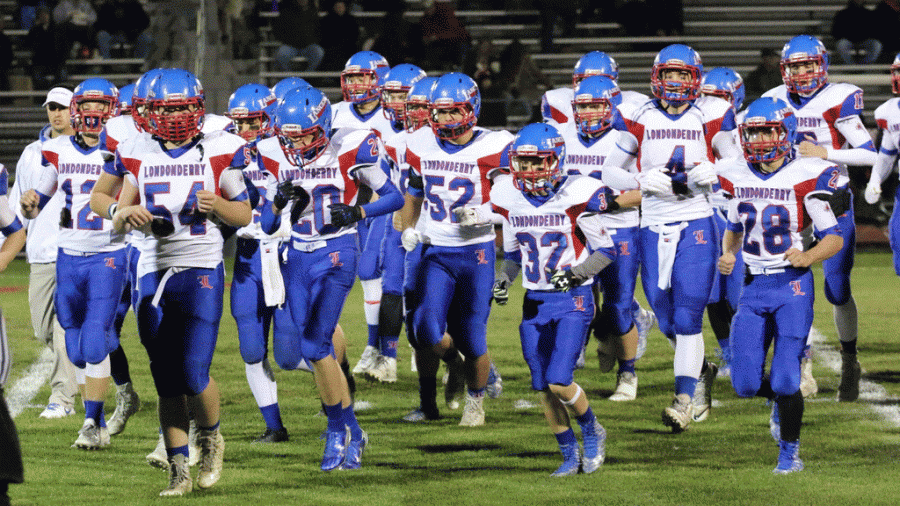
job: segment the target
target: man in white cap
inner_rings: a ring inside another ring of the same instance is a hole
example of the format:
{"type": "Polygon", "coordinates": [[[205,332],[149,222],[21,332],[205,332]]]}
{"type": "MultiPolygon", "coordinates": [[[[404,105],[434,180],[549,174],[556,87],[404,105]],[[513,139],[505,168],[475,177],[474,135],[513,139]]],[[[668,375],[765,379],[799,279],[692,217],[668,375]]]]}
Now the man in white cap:
{"type": "MultiPolygon", "coordinates": [[[[62,192],[57,192],[37,218],[29,220],[22,217],[19,205],[14,206],[26,230],[26,257],[30,265],[29,286],[29,303],[35,336],[53,350],[54,356],[50,380],[51,392],[47,406],[38,416],[44,418],[61,418],[75,413],[74,398],[78,389],[75,376],[75,370],[66,353],[64,332],[57,321],[54,299],[56,280],[57,239],[59,231],[59,216],[64,203],[62,192]]],[[[43,106],[47,113],[49,124],[42,129],[38,139],[25,148],[16,166],[15,181],[9,196],[10,202],[18,203],[22,194],[37,185],[41,172],[41,145],[45,140],[62,135],[73,135],[74,131],[71,125],[69,107],[73,93],[66,88],[56,87],[49,91],[43,106]]]]}

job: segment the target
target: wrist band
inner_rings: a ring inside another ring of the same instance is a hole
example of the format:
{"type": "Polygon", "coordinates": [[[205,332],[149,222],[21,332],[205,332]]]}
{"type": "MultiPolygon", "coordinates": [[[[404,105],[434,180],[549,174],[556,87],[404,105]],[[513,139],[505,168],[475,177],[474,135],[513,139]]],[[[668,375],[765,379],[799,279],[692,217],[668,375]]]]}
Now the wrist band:
{"type": "Polygon", "coordinates": [[[117,202],[114,202],[109,206],[108,211],[108,216],[110,220],[112,220],[114,216],[114,214],[117,210],[117,202]]]}

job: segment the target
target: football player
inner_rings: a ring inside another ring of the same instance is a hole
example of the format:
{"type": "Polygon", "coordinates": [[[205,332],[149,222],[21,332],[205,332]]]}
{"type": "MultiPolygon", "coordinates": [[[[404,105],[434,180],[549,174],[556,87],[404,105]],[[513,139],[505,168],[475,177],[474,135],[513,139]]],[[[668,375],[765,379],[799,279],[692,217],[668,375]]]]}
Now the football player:
{"type": "MultiPolygon", "coordinates": [[[[730,376],[730,350],[728,342],[731,322],[741,290],[743,266],[739,250],[736,255],[737,264],[732,275],[726,276],[716,273],[709,301],[706,308],[711,327],[718,341],[720,361],[718,376],[725,377],[730,376]]],[[[701,85],[700,95],[718,97],[731,103],[735,116],[740,112],[745,96],[745,91],[742,78],[737,72],[727,67],[715,67],[704,75],[701,85]]],[[[717,227],[717,232],[721,233],[725,228],[727,200],[721,190],[711,194],[717,227]]],[[[718,238],[717,244],[721,242],[718,238]]]]}
{"type": "MultiPolygon", "coordinates": [[[[367,378],[382,382],[397,382],[397,347],[403,315],[402,293],[404,262],[405,257],[400,238],[401,232],[395,228],[391,216],[386,216],[384,223],[383,241],[381,247],[382,292],[378,318],[379,326],[379,348],[373,364],[362,372],[367,378]]],[[[392,68],[386,76],[381,95],[382,112],[390,121],[394,133],[384,139],[386,155],[382,160],[383,166],[387,168],[393,183],[405,193],[401,180],[401,171],[400,164],[406,161],[402,157],[405,153],[407,95],[412,87],[427,75],[423,70],[413,64],[401,64],[392,68]]]]}
{"type": "Polygon", "coordinates": [[[133,138],[118,147],[114,163],[107,165],[92,194],[92,210],[112,221],[117,230],[143,229],[147,237],[140,247],[137,317],[139,335],[149,355],[151,370],[159,397],[159,416],[169,463],[169,484],[159,495],[180,496],[193,489],[188,463],[189,412],[197,424],[200,453],[198,488],[211,488],[221,476],[225,441],[220,432],[219,388],[209,373],[221,318],[224,288],[223,237],[212,217],[233,227],[247,226],[253,218],[246,185],[241,169],[249,157],[243,138],[220,130],[202,134],[206,108],[202,85],[192,73],[179,69],[165,69],[153,81],[146,101],[148,134],[133,138]],[[118,203],[113,198],[125,182],[118,203]]]}
{"type": "MultiPolygon", "coordinates": [[[[598,350],[602,373],[611,370],[614,361],[618,359],[617,381],[615,391],[609,399],[615,401],[630,401],[636,398],[638,380],[634,365],[646,347],[646,339],[639,344],[638,328],[633,313],[634,295],[639,265],[637,234],[640,220],[638,209],[633,207],[603,215],[601,220],[616,245],[618,256],[614,263],[600,273],[597,279],[597,288],[603,292],[602,305],[594,325],[594,329],[601,344],[598,350]]],[[[600,181],[602,165],[607,155],[613,151],[619,135],[612,123],[622,121],[618,108],[622,103],[621,92],[613,80],[605,76],[591,75],[576,83],[573,101],[574,121],[564,124],[559,131],[566,142],[566,173],[570,175],[585,175],[600,181]]],[[[632,161],[626,169],[637,174],[637,166],[632,161]]],[[[641,193],[632,190],[632,197],[639,199],[641,193]]]]}
{"type": "MultiPolygon", "coordinates": [[[[381,99],[383,86],[390,68],[386,59],[379,54],[371,51],[361,51],[350,57],[341,73],[341,85],[343,100],[334,106],[334,128],[345,128],[368,129],[375,133],[379,142],[383,142],[396,132],[389,115],[383,112],[381,99]]],[[[382,296],[381,248],[387,217],[383,216],[377,219],[371,218],[357,225],[362,253],[358,270],[364,298],[364,310],[368,331],[367,344],[360,359],[351,371],[355,374],[362,374],[374,366],[380,353],[379,334],[379,315],[382,296]]],[[[367,202],[371,194],[370,189],[364,189],[360,198],[362,202],[367,202]]]]}
{"type": "Polygon", "coordinates": [[[432,129],[419,129],[408,137],[405,157],[410,170],[405,206],[401,214],[402,244],[409,253],[422,243],[418,260],[410,262],[406,307],[410,314],[407,322],[415,338],[420,387],[420,409],[431,420],[439,417],[436,401],[436,374],[439,362],[453,345],[464,355],[468,390],[460,426],[476,426],[485,424],[483,400],[490,370],[490,358],[487,351],[486,334],[494,274],[494,235],[489,197],[491,181],[499,168],[508,166],[505,149],[512,137],[508,132],[487,130],[476,126],[481,104],[480,92],[475,82],[463,73],[449,73],[438,78],[431,91],[429,121],[432,129]],[[453,338],[445,338],[445,331],[453,338]]]}
{"type": "Polygon", "coordinates": [[[323,93],[314,88],[299,88],[288,92],[278,106],[275,119],[275,137],[260,141],[257,145],[262,167],[271,174],[266,197],[271,204],[264,207],[261,219],[262,231],[272,233],[280,226],[282,210],[290,207],[291,243],[284,273],[289,311],[300,333],[283,342],[274,342],[277,362],[308,360],[312,364],[315,378],[328,422],[325,434],[326,443],[321,466],[321,470],[358,469],[368,438],[357,422],[347,382],[336,359],[332,339],[344,302],[354,282],[359,251],[356,235],[356,223],[363,219],[393,212],[402,206],[402,197],[378,164],[380,157],[380,144],[375,134],[367,130],[348,128],[332,130],[332,107],[323,93]],[[371,187],[381,198],[368,204],[361,204],[356,201],[361,185],[371,187]]]}
{"type": "Polygon", "coordinates": [[[126,271],[126,254],[124,237],[90,209],[90,194],[108,160],[108,153],[102,150],[104,125],[118,108],[118,88],[103,78],[91,78],[79,84],[74,90],[70,110],[75,136],[50,139],[42,145],[43,174],[36,188],[25,192],[21,199],[23,215],[30,219],[35,218],[57,190],[65,194],[66,204],[60,215],[60,230],[55,303],[60,323],[65,331],[67,355],[77,368],[76,375],[84,386],[85,421],[73,446],[91,450],[100,449],[111,443],[103,408],[110,377],[109,353],[118,348],[118,334],[112,331],[118,303],[122,296],[126,271]]]}
{"type": "Polygon", "coordinates": [[[800,363],[813,320],[813,275],[809,267],[839,252],[844,241],[831,202],[834,194],[840,187],[837,181],[842,169],[835,163],[813,157],[801,157],[794,149],[799,134],[797,119],[786,102],[772,97],[762,97],[751,104],[740,127],[744,159],[721,161],[717,166],[723,189],[733,197],[728,204],[728,227],[724,233],[721,256],[718,261],[718,271],[729,276],[735,267],[735,253],[741,249],[747,267],[742,294],[732,326],[730,339],[732,350],[732,384],[740,397],[761,396],[775,400],[770,428],[780,448],[775,474],[784,474],[801,471],[804,466],[798,455],[804,401],[800,389],[800,363]],[[810,220],[821,240],[814,247],[805,249],[800,233],[807,225],[810,220]],[[765,373],[766,354],[771,343],[774,349],[768,379],[765,373]]]}
{"type": "MultiPolygon", "coordinates": [[[[900,104],[900,97],[895,96],[877,108],[875,112],[876,121],[881,134],[881,143],[875,164],[865,191],[865,200],[871,204],[875,204],[881,199],[881,185],[891,172],[895,169],[900,149],[900,104]]],[[[900,207],[895,204],[889,223],[889,235],[893,256],[895,272],[900,276],[900,219],[898,215],[900,207]]],[[[900,52],[895,57],[891,67],[891,82],[894,95],[900,95],[900,52]]],[[[893,197],[896,204],[900,198],[900,192],[893,197]]]]}
{"type": "MultiPolygon", "coordinates": [[[[0,310],[0,445],[3,449],[3,453],[0,457],[0,504],[10,504],[7,487],[11,483],[23,483],[23,474],[22,455],[18,435],[3,394],[3,387],[6,383],[12,363],[7,334],[5,318],[0,310]]],[[[8,196],[8,174],[4,165],[0,164],[0,232],[5,238],[0,251],[0,271],[4,270],[25,245],[26,233],[21,221],[11,209],[8,196]]]]}
{"type": "MultiPolygon", "coordinates": [[[[548,90],[542,98],[541,108],[544,122],[555,126],[565,134],[566,126],[574,122],[574,90],[583,79],[595,75],[609,78],[616,84],[618,77],[618,65],[612,57],[602,51],[592,51],[583,55],[573,68],[573,86],[548,90]]],[[[641,350],[645,348],[648,335],[657,321],[652,312],[642,308],[635,298],[632,302],[632,319],[637,329],[641,350]]],[[[599,342],[598,355],[601,372],[610,372],[623,350],[614,339],[608,339],[607,335],[597,334],[599,342]]],[[[627,116],[634,110],[647,102],[648,97],[641,93],[625,90],[619,90],[620,103],[616,106],[620,115],[627,116]]]]}
{"type": "Polygon", "coordinates": [[[532,388],[540,393],[545,417],[557,440],[564,461],[551,476],[558,477],[596,471],[604,461],[606,432],[591,410],[586,394],[574,380],[573,373],[593,316],[594,303],[591,287],[593,277],[616,258],[615,244],[595,214],[606,210],[611,193],[599,180],[579,175],[564,176],[565,142],[555,127],[545,124],[530,124],[521,129],[508,149],[512,178],[499,178],[490,193],[490,200],[503,222],[504,259],[498,282],[509,285],[524,268],[523,285],[526,289],[520,333],[523,354],[531,372],[532,388]],[[571,427],[570,409],[581,428],[584,451],[582,460],[579,443],[571,427]]]}
{"type": "Polygon", "coordinates": [[[735,127],[734,114],[730,104],[717,98],[699,97],[702,63],[699,54],[687,45],[676,44],[665,47],[657,55],[651,72],[651,86],[656,99],[649,101],[625,118],[617,146],[604,162],[602,176],[604,183],[621,190],[640,188],[642,192],[640,242],[641,275],[644,291],[659,322],[660,329],[674,345],[675,395],[671,405],[662,412],[663,423],[680,433],[693,421],[701,421],[708,416],[711,399],[711,388],[718,366],[705,360],[702,330],[702,317],[712,286],[718,249],[715,239],[715,223],[708,197],[717,181],[711,160],[740,155],[732,131],[735,127]],[[641,172],[637,176],[621,168],[636,160],[641,172]]]}
{"type": "MultiPolygon", "coordinates": [[[[269,327],[273,328],[273,335],[283,334],[287,336],[298,333],[284,304],[285,294],[279,257],[280,247],[288,232],[284,226],[271,235],[262,232],[259,222],[265,201],[259,198],[259,203],[253,211],[253,223],[237,230],[236,250],[231,295],[231,312],[236,322],[241,356],[245,364],[245,374],[252,393],[266,425],[265,432],[255,440],[256,444],[288,441],[289,435],[282,421],[277,386],[267,355],[269,327]]],[[[274,120],[275,96],[269,88],[259,84],[247,84],[238,88],[229,98],[227,115],[233,123],[234,132],[250,143],[251,150],[255,149],[255,143],[271,136],[274,120]]],[[[265,194],[268,178],[267,173],[254,162],[244,168],[244,175],[260,194],[265,194]]]]}
{"type": "MultiPolygon", "coordinates": [[[[873,166],[876,156],[873,140],[862,123],[863,91],[850,83],[828,83],[828,54],[821,41],[810,35],[798,35],[786,43],[782,50],[780,65],[784,84],[766,92],[763,96],[779,98],[794,110],[798,123],[798,151],[801,156],[819,158],[839,164],[842,168],[837,183],[840,190],[835,197],[834,210],[839,218],[841,232],[844,238],[842,251],[823,262],[826,298],[833,305],[834,319],[841,346],[842,366],[838,397],[839,401],[855,401],[859,396],[860,365],[857,359],[858,318],[856,304],[851,291],[850,275],[854,262],[855,240],[855,227],[852,195],[846,165],[873,166]]],[[[808,358],[804,365],[804,395],[812,395],[818,390],[812,374],[811,364],[808,358]]]]}

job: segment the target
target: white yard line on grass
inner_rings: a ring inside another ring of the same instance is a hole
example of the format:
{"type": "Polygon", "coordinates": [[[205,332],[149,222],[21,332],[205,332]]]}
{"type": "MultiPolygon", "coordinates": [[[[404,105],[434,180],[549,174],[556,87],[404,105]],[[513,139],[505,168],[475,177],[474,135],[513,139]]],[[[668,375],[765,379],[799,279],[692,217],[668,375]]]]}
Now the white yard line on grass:
{"type": "Polygon", "coordinates": [[[9,407],[11,416],[14,418],[26,408],[37,393],[48,380],[51,375],[54,355],[52,350],[45,347],[37,361],[32,364],[21,378],[15,382],[7,392],[6,400],[9,407]]]}
{"type": "MultiPolygon", "coordinates": [[[[886,403],[890,398],[885,388],[874,382],[864,379],[860,380],[860,399],[873,411],[881,417],[889,424],[894,427],[900,427],[900,405],[886,403]]],[[[840,351],[827,344],[825,335],[813,327],[809,335],[809,342],[813,348],[813,360],[840,374],[841,368],[841,360],[840,351]]]]}

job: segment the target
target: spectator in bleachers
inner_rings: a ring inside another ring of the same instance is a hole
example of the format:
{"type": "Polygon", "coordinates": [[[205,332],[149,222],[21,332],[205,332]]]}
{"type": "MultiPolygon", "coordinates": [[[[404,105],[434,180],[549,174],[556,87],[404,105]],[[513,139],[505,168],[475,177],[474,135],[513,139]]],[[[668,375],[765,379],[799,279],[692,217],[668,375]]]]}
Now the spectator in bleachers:
{"type": "Polygon", "coordinates": [[[32,52],[30,73],[34,90],[50,89],[55,83],[65,78],[64,64],[65,56],[61,50],[62,44],[58,37],[60,37],[52,20],[49,8],[45,7],[40,7],[37,12],[35,21],[26,38],[26,46],[32,52]]]}
{"type": "Polygon", "coordinates": [[[0,90],[5,91],[10,90],[9,73],[13,60],[13,48],[11,39],[2,31],[5,27],[5,23],[2,17],[0,17],[0,90]]]}
{"type": "MultiPolygon", "coordinates": [[[[404,17],[406,5],[404,0],[384,0],[386,14],[382,22],[380,31],[374,35],[371,45],[371,50],[385,57],[390,64],[395,65],[402,63],[423,63],[421,39],[421,24],[413,23],[404,17]]],[[[422,68],[427,71],[432,69],[423,66],[422,68]]]]}
{"type": "Polygon", "coordinates": [[[565,37],[570,37],[574,35],[576,21],[578,16],[577,9],[579,4],[574,1],[544,0],[537,0],[536,4],[540,12],[541,22],[540,38],[541,42],[541,51],[545,53],[553,52],[554,48],[553,42],[557,25],[560,27],[560,36],[565,37]]]}
{"type": "Polygon", "coordinates": [[[658,36],[677,36],[682,34],[684,30],[683,26],[684,12],[682,0],[647,0],[646,3],[647,10],[645,14],[650,20],[650,24],[651,32],[658,36]]]}
{"type": "Polygon", "coordinates": [[[885,62],[891,62],[895,54],[900,51],[900,21],[900,0],[881,0],[874,9],[875,17],[879,22],[877,30],[878,38],[882,45],[882,56],[881,60],[885,62]]]}
{"type": "Polygon", "coordinates": [[[360,27],[358,21],[348,10],[347,2],[340,0],[334,1],[328,13],[321,21],[322,33],[331,35],[322,39],[322,45],[325,51],[325,56],[321,67],[326,70],[339,70],[343,69],[345,62],[354,54],[359,51],[359,41],[360,27]]]}
{"type": "Polygon", "coordinates": [[[107,0],[99,7],[98,18],[96,25],[98,51],[101,58],[111,58],[111,48],[113,44],[128,44],[132,46],[132,55],[136,58],[145,59],[148,55],[152,41],[147,29],[150,25],[150,20],[139,0],[107,0]]]}
{"type": "Polygon", "coordinates": [[[279,14],[272,22],[272,29],[274,38],[282,44],[278,49],[275,56],[277,68],[282,71],[289,72],[295,70],[292,59],[302,55],[307,61],[306,71],[314,71],[319,67],[325,52],[320,43],[320,27],[317,2],[313,0],[282,0],[278,5],[279,14]]]}
{"type": "Polygon", "coordinates": [[[62,47],[64,55],[70,55],[82,58],[91,58],[95,42],[95,24],[97,20],[97,13],[89,0],[60,0],[53,11],[53,19],[59,31],[59,35],[62,39],[62,47]]]}
{"type": "Polygon", "coordinates": [[[39,7],[48,7],[48,2],[45,0],[18,0],[19,25],[22,30],[30,31],[34,24],[39,7]]]}
{"type": "Polygon", "coordinates": [[[514,39],[500,54],[500,85],[506,92],[508,98],[507,103],[507,115],[526,116],[529,122],[541,121],[540,110],[540,100],[546,90],[552,87],[552,83],[541,71],[528,53],[526,48],[518,39],[514,39]]]}
{"type": "Polygon", "coordinates": [[[761,57],[760,62],[756,68],[746,77],[744,81],[746,96],[744,103],[750,103],[761,96],[765,92],[783,84],[783,80],[780,68],[780,54],[776,49],[766,48],[761,51],[761,57]]]}
{"type": "Polygon", "coordinates": [[[876,37],[878,32],[872,28],[879,25],[875,12],[865,7],[865,0],[848,0],[847,7],[836,13],[832,26],[832,37],[834,38],[839,59],[839,63],[848,64],[868,64],[876,62],[882,50],[882,44],[876,37]],[[861,50],[866,53],[862,56],[857,56],[861,50]]]}
{"type": "Polygon", "coordinates": [[[423,0],[422,4],[426,8],[420,21],[423,58],[420,67],[430,70],[456,70],[460,68],[470,44],[471,37],[462,22],[456,15],[452,2],[447,1],[423,0]]]}

